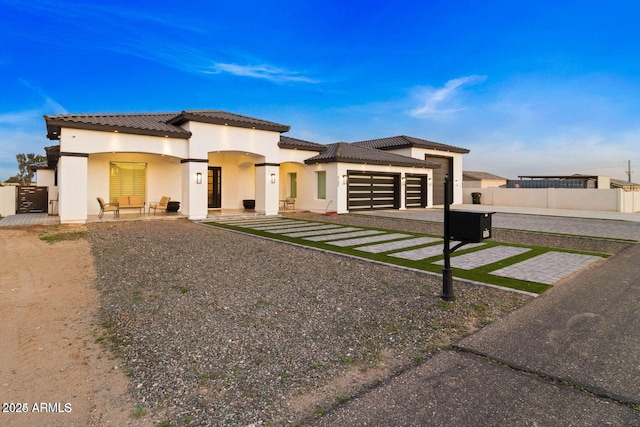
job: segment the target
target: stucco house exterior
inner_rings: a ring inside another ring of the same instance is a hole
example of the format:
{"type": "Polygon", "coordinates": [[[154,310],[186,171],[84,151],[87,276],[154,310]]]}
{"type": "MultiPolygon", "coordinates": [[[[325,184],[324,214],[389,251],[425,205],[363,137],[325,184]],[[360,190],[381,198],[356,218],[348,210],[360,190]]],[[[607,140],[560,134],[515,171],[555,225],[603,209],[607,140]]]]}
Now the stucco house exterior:
{"type": "Polygon", "coordinates": [[[341,213],[365,209],[424,207],[442,204],[441,179],[446,172],[453,178],[453,203],[462,203],[462,158],[469,150],[411,137],[402,136],[365,141],[324,145],[287,136],[290,126],[217,110],[190,110],[172,113],[44,115],[48,138],[58,144],[47,148],[47,164],[38,168],[38,183],[49,187],[49,198],[56,200],[61,223],[84,223],[88,217],[99,213],[98,196],[110,202],[123,195],[141,196],[146,206],[164,196],[180,202],[180,211],[191,219],[205,219],[211,209],[243,209],[243,200],[255,200],[255,211],[268,215],[277,214],[286,198],[295,198],[295,208],[318,212],[333,211],[341,213]]]}

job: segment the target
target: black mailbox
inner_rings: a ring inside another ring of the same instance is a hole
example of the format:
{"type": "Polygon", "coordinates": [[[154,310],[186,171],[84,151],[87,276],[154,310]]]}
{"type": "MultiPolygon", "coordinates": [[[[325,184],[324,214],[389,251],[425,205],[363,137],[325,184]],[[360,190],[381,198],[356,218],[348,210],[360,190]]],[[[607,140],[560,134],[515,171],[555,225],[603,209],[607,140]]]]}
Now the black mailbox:
{"type": "Polygon", "coordinates": [[[494,212],[485,212],[467,211],[451,210],[449,213],[449,223],[450,239],[468,243],[476,243],[492,237],[492,228],[491,217],[494,212]]]}

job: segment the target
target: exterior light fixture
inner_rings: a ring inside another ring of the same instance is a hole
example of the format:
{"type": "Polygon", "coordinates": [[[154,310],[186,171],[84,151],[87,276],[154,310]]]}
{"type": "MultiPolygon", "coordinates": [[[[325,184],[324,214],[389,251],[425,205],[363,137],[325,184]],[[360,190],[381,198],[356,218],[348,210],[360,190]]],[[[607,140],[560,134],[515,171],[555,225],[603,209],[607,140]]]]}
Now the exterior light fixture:
{"type": "Polygon", "coordinates": [[[201,172],[197,172],[196,175],[196,182],[197,184],[201,184],[202,182],[202,174],[201,172]]]}
{"type": "Polygon", "coordinates": [[[407,177],[403,176],[401,178],[401,184],[404,185],[405,185],[405,182],[406,178],[407,177]]]}
{"type": "Polygon", "coordinates": [[[343,184],[347,184],[347,175],[342,175],[342,182],[343,184]]]}
{"type": "Polygon", "coordinates": [[[270,175],[271,183],[274,184],[276,183],[276,174],[273,173],[270,175]]]}

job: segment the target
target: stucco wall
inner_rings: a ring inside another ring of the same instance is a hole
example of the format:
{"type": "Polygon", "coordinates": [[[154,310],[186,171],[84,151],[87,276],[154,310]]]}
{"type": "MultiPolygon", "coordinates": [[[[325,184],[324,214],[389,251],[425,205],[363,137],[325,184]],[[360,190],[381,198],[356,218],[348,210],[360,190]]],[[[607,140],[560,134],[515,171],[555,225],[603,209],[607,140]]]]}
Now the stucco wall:
{"type": "Polygon", "coordinates": [[[61,152],[81,153],[104,153],[123,152],[134,153],[136,152],[156,154],[181,158],[187,158],[188,150],[188,140],[184,139],[159,137],[155,136],[139,135],[134,135],[116,132],[106,132],[64,128],[62,132],[60,143],[60,148],[61,152]]]}
{"type": "Polygon", "coordinates": [[[472,204],[471,192],[481,192],[481,205],[532,207],[537,208],[601,211],[622,212],[630,213],[640,211],[640,192],[625,192],[620,189],[557,189],[553,188],[541,189],[523,189],[495,188],[477,189],[465,188],[463,203],[472,204]]]}
{"type": "Polygon", "coordinates": [[[640,213],[640,191],[631,191],[627,192],[622,192],[622,211],[625,212],[640,213]]]}
{"type": "Polygon", "coordinates": [[[15,215],[16,213],[15,206],[16,208],[16,200],[17,186],[8,185],[6,186],[0,186],[0,216],[7,217],[5,216],[15,215]]]}
{"type": "Polygon", "coordinates": [[[59,212],[61,223],[82,223],[86,222],[89,207],[87,197],[89,185],[88,180],[88,157],[66,156],[64,155],[60,157],[58,164],[59,178],[59,212]]]}
{"type": "Polygon", "coordinates": [[[188,158],[206,159],[210,151],[230,151],[244,153],[252,153],[264,157],[264,161],[274,163],[279,162],[279,149],[278,144],[280,137],[280,133],[254,129],[240,128],[229,126],[195,122],[188,122],[184,124],[184,128],[191,131],[192,135],[189,141],[188,154],[188,158]]]}

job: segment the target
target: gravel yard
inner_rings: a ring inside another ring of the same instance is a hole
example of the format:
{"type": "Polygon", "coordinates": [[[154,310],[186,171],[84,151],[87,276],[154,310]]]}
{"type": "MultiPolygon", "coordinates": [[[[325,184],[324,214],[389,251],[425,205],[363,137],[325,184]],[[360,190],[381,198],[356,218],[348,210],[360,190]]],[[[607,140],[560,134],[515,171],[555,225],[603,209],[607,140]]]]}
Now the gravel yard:
{"type": "MultiPolygon", "coordinates": [[[[108,331],[104,339],[122,360],[122,368],[131,379],[131,392],[153,422],[169,422],[173,425],[297,425],[410,367],[437,351],[527,302],[528,296],[453,281],[458,299],[451,304],[440,300],[441,278],[231,232],[218,228],[180,220],[91,224],[87,234],[95,260],[103,322],[108,331]]],[[[376,224],[368,217],[367,224],[386,228],[385,220],[376,224]]]]}

